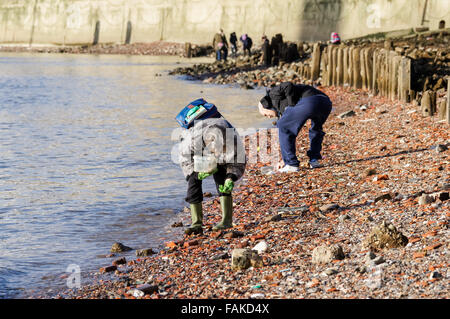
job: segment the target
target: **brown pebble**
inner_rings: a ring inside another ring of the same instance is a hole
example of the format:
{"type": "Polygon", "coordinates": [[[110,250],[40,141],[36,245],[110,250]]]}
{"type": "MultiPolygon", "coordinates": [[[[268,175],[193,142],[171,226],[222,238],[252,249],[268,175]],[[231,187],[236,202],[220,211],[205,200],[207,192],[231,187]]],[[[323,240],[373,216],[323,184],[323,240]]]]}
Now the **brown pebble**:
{"type": "Polygon", "coordinates": [[[112,265],[116,266],[119,265],[126,264],[126,258],[124,257],[117,259],[112,262],[112,265]]]}
{"type": "Polygon", "coordinates": [[[113,265],[109,266],[108,266],[100,268],[100,273],[106,273],[114,271],[117,269],[117,266],[113,265]]]}

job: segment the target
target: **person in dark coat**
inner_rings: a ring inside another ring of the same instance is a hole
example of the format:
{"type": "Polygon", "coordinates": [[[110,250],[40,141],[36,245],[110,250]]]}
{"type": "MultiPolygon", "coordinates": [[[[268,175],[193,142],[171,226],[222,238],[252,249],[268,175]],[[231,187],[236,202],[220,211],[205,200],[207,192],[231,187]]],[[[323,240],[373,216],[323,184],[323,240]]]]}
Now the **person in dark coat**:
{"type": "Polygon", "coordinates": [[[261,48],[262,52],[261,62],[267,67],[271,66],[272,60],[272,49],[270,44],[269,41],[265,35],[262,38],[263,43],[261,48]]]}
{"type": "Polygon", "coordinates": [[[231,52],[233,57],[236,57],[237,49],[237,37],[235,32],[232,32],[229,39],[231,47],[231,52]]]}
{"type": "Polygon", "coordinates": [[[252,40],[247,34],[243,34],[240,38],[241,43],[242,42],[243,46],[244,56],[247,52],[250,57],[251,54],[252,40]]]}
{"type": "Polygon", "coordinates": [[[216,60],[219,61],[222,59],[225,61],[227,60],[228,47],[228,43],[227,42],[226,37],[222,29],[220,29],[220,32],[215,34],[213,41],[213,46],[216,52],[216,60]]]}
{"type": "Polygon", "coordinates": [[[310,167],[315,168],[322,167],[320,163],[323,138],[325,134],[323,131],[323,125],[327,119],[332,109],[332,103],[327,95],[314,87],[307,85],[295,85],[290,82],[285,82],[267,91],[267,94],[260,101],[258,107],[261,114],[268,117],[278,117],[277,126],[279,130],[279,139],[282,156],[285,165],[279,172],[295,172],[299,170],[299,161],[296,155],[296,137],[308,119],[311,119],[311,127],[309,131],[310,147],[307,152],[310,167]]]}

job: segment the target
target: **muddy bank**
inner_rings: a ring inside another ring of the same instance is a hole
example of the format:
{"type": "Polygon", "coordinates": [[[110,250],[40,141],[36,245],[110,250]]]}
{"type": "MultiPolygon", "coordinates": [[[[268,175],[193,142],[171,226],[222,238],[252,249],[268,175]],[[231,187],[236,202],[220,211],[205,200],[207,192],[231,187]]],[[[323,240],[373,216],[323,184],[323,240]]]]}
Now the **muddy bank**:
{"type": "Polygon", "coordinates": [[[116,54],[139,55],[161,55],[182,56],[184,52],[184,44],[179,43],[158,41],[159,42],[126,44],[105,44],[91,45],[69,46],[20,46],[0,45],[0,52],[20,52],[43,53],[57,53],[80,54],[116,54]]]}
{"type": "MultiPolygon", "coordinates": [[[[112,262],[121,257],[119,252],[96,275],[98,283],[60,294],[58,298],[325,298],[445,298],[450,292],[448,287],[449,233],[450,150],[448,124],[431,117],[423,117],[412,104],[394,101],[356,89],[344,88],[322,87],[336,107],[324,128],[327,134],[324,141],[324,167],[312,170],[303,165],[299,173],[266,175],[269,163],[262,162],[248,166],[244,179],[234,192],[234,228],[228,231],[213,232],[211,227],[221,219],[218,198],[204,203],[204,234],[200,236],[180,236],[152,255],[134,260],[112,262]],[[241,268],[232,264],[232,256],[237,248],[255,248],[258,252],[254,261],[241,268]],[[352,110],[347,116],[340,116],[343,112],[352,110]]],[[[299,155],[306,163],[307,128],[303,128],[296,143],[299,155]]],[[[177,224],[189,225],[189,214],[186,210],[177,224]]]]}

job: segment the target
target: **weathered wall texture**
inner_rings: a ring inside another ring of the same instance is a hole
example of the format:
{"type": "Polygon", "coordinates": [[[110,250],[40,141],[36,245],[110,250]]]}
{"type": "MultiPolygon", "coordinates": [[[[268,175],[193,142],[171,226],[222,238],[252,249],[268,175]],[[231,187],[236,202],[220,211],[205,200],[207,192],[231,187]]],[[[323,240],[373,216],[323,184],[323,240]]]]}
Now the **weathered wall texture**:
{"type": "Polygon", "coordinates": [[[259,42],[261,34],[273,35],[281,32],[286,40],[327,40],[332,31],[338,31],[343,39],[379,32],[414,27],[424,25],[436,30],[440,20],[446,20],[447,27],[450,22],[450,0],[444,0],[205,0],[0,0],[0,43],[65,44],[93,43],[97,20],[100,21],[98,41],[102,43],[111,42],[125,42],[127,31],[127,25],[131,25],[131,42],[149,42],[159,40],[200,43],[212,41],[213,34],[221,27],[228,34],[234,30],[238,34],[247,33],[259,42]],[[424,18],[423,16],[425,3],[427,3],[424,18]]]}

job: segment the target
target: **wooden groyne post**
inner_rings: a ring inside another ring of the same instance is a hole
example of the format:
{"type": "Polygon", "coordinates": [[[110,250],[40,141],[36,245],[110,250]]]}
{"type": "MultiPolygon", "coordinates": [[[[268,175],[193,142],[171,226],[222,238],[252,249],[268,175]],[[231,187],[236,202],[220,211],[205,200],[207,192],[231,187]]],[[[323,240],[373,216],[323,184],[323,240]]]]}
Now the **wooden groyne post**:
{"type": "Polygon", "coordinates": [[[450,77],[448,77],[447,80],[447,93],[446,110],[446,117],[447,123],[449,123],[450,125],[450,77]]]}
{"type": "MultiPolygon", "coordinates": [[[[392,41],[385,41],[383,46],[361,44],[357,45],[335,44],[324,45],[320,43],[313,44],[311,59],[293,64],[292,67],[301,79],[313,82],[318,80],[325,86],[346,86],[366,90],[375,95],[381,95],[393,100],[399,100],[406,103],[415,101],[419,107],[419,112],[425,116],[432,116],[438,112],[440,119],[445,120],[450,124],[450,83],[447,84],[447,99],[441,99],[442,92],[425,87],[423,92],[412,90],[418,85],[413,83],[413,58],[403,55],[403,48],[394,48],[392,41]]],[[[446,82],[450,82],[449,77],[446,82]]]]}

